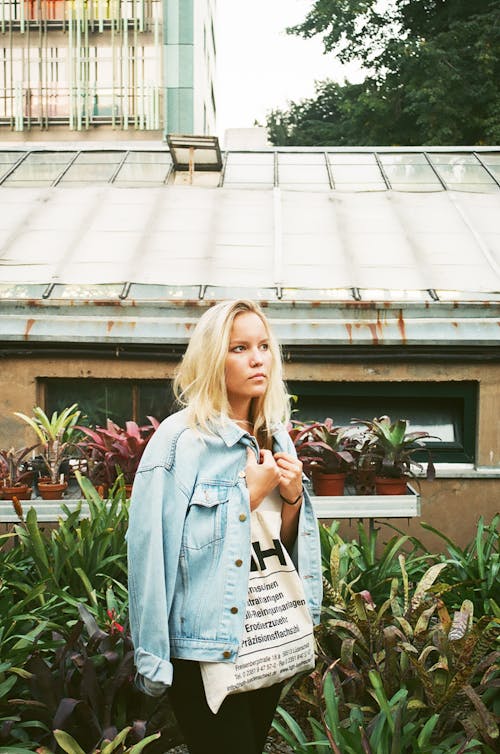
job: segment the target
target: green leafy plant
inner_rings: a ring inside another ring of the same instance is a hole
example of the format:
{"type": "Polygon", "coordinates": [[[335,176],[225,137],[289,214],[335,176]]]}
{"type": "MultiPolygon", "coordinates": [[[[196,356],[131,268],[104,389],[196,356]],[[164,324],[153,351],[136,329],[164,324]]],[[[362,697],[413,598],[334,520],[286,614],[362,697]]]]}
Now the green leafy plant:
{"type": "Polygon", "coordinates": [[[447,555],[443,554],[437,559],[448,564],[447,574],[454,576],[454,587],[451,594],[456,596],[459,601],[467,598],[472,600],[476,612],[487,614],[491,614],[500,619],[500,514],[496,514],[492,519],[489,525],[485,524],[483,516],[479,519],[475,536],[467,546],[461,548],[442,532],[423,522],[422,527],[440,538],[446,545],[447,555]]]}
{"type": "Polygon", "coordinates": [[[86,514],[80,508],[73,512],[62,506],[64,514],[53,530],[40,531],[34,508],[30,508],[12,534],[4,536],[3,542],[15,541],[10,549],[0,547],[0,715],[0,748],[5,745],[8,751],[23,747],[27,751],[39,750],[61,754],[63,741],[85,752],[109,751],[128,752],[145,750],[150,754],[160,754],[179,741],[179,733],[168,705],[144,696],[134,686],[135,669],[128,625],[128,607],[125,533],[128,521],[128,506],[121,479],[117,481],[108,501],[103,501],[89,480],[77,473],[88,510],[86,514]],[[60,741],[55,734],[56,729],[64,731],[60,741]]]}
{"type": "Polygon", "coordinates": [[[375,602],[384,602],[390,589],[393,578],[400,576],[399,554],[403,554],[406,559],[409,578],[413,581],[418,580],[426,570],[429,558],[422,544],[417,538],[397,533],[384,543],[379,542],[380,530],[374,521],[367,530],[360,520],[357,525],[357,539],[347,542],[338,534],[339,522],[335,521],[329,526],[319,525],[325,598],[324,605],[325,613],[331,612],[339,602],[345,601],[360,585],[371,594],[375,602]]]}
{"type": "Polygon", "coordinates": [[[76,446],[74,441],[75,433],[75,427],[80,415],[76,402],[59,413],[54,411],[50,419],[41,407],[34,407],[32,418],[20,412],[13,412],[31,427],[36,434],[40,441],[43,459],[52,483],[57,483],[59,479],[60,468],[63,461],[76,446]]]}
{"type": "Polygon", "coordinates": [[[57,527],[42,535],[34,508],[30,508],[23,523],[15,526],[15,533],[26,556],[30,558],[32,583],[46,584],[51,595],[56,595],[74,607],[75,598],[89,601],[90,605],[97,607],[100,595],[104,594],[110,580],[126,596],[126,584],[127,576],[125,535],[128,523],[128,505],[123,487],[118,480],[112,489],[108,501],[104,501],[87,478],[76,472],[76,477],[82,490],[89,512],[88,516],[82,516],[81,504],[73,511],[62,505],[65,517],[61,518],[57,527]]]}
{"type": "MultiPolygon", "coordinates": [[[[112,740],[105,738],[101,741],[98,747],[92,750],[92,754],[113,754],[114,751],[118,754],[139,754],[153,741],[159,738],[161,734],[159,733],[154,734],[131,746],[127,747],[125,742],[132,728],[129,726],[120,731],[112,740]]],[[[64,731],[56,730],[54,733],[57,742],[63,751],[69,754],[86,754],[74,738],[64,731]]],[[[39,751],[39,754],[53,754],[50,750],[42,747],[39,751]]]]}
{"type": "Polygon", "coordinates": [[[339,689],[340,677],[335,674],[335,664],[323,673],[315,670],[312,676],[320,719],[309,714],[308,721],[311,731],[307,734],[290,713],[282,707],[278,707],[278,714],[282,721],[275,717],[273,725],[295,754],[322,754],[326,751],[342,754],[461,754],[467,752],[486,752],[480,741],[473,739],[467,740],[459,731],[449,734],[436,741],[431,740],[439,718],[436,713],[427,718],[416,715],[408,701],[407,689],[398,690],[389,700],[386,696],[380,678],[374,670],[370,673],[368,690],[373,698],[373,718],[367,723],[366,711],[357,705],[351,705],[342,717],[342,693],[339,689]]]}
{"type": "Polygon", "coordinates": [[[361,457],[364,462],[372,465],[379,476],[390,478],[398,478],[408,476],[414,476],[414,469],[422,469],[421,464],[417,463],[414,457],[417,452],[425,451],[428,455],[426,477],[429,481],[435,478],[435,470],[430,454],[423,440],[432,437],[429,433],[422,431],[408,431],[409,421],[405,419],[399,419],[392,422],[389,416],[383,416],[372,421],[353,419],[353,423],[364,425],[367,429],[366,440],[361,447],[361,457]]]}
{"type": "MultiPolygon", "coordinates": [[[[476,598],[477,614],[475,618],[469,579],[463,582],[464,574],[448,556],[452,551],[441,556],[429,553],[418,539],[399,534],[383,544],[375,524],[366,531],[360,522],[356,540],[344,541],[339,534],[337,523],[320,527],[324,581],[324,605],[321,624],[316,631],[319,660],[313,673],[295,680],[273,725],[295,753],[334,751],[344,754],[437,754],[471,752],[493,754],[498,747],[500,664],[500,621],[485,609],[491,603],[476,598]],[[472,600],[456,598],[467,587],[472,600]]],[[[491,532],[499,529],[496,517],[487,528],[481,520],[472,544],[464,550],[471,560],[479,547],[485,570],[496,563],[496,539],[491,532]]]]}
{"type": "Polygon", "coordinates": [[[436,563],[426,571],[411,593],[404,555],[399,555],[401,579],[392,579],[388,597],[378,609],[367,590],[348,593],[346,599],[337,593],[335,611],[339,617],[327,618],[318,632],[318,641],[324,665],[331,667],[334,658],[341,658],[335,663],[336,690],[340,700],[342,718],[354,704],[365,710],[368,721],[366,731],[371,732],[376,711],[372,704],[374,697],[383,711],[382,699],[394,700],[399,692],[405,690],[408,707],[416,715],[438,715],[434,728],[435,740],[462,727],[467,739],[477,738],[493,751],[499,735],[493,704],[500,676],[499,652],[500,621],[485,615],[474,623],[472,602],[465,601],[459,610],[450,615],[439,595],[447,586],[436,582],[447,563],[436,563]]]}

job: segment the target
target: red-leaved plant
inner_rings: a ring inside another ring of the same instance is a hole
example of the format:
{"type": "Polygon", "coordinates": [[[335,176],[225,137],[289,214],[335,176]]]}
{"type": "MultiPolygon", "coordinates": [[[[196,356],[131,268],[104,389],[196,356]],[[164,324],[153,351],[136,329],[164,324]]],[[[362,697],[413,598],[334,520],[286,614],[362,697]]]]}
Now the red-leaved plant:
{"type": "Polygon", "coordinates": [[[79,442],[78,446],[88,462],[90,480],[96,485],[112,486],[121,471],[125,484],[132,484],[140,461],[147,444],[152,435],[159,425],[159,421],[154,417],[148,416],[150,424],[142,426],[133,421],[127,421],[124,429],[108,419],[106,427],[97,427],[93,429],[83,426],[78,427],[87,437],[79,442]]]}

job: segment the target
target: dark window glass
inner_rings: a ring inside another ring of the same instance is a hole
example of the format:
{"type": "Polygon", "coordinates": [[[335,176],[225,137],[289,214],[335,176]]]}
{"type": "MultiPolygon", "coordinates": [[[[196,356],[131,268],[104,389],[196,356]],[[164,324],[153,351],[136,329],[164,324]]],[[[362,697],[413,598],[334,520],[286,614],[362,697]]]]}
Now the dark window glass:
{"type": "Polygon", "coordinates": [[[175,410],[171,380],[148,380],[140,381],[117,379],[54,379],[43,380],[45,386],[46,412],[60,411],[73,403],[78,403],[87,424],[94,426],[104,426],[108,418],[122,427],[127,420],[134,420],[140,424],[147,423],[147,416],[154,416],[160,421],[175,410]]]}
{"type": "Polygon", "coordinates": [[[322,420],[329,415],[339,425],[349,424],[352,418],[369,420],[384,415],[390,416],[392,420],[401,418],[410,420],[410,429],[427,431],[436,437],[426,441],[435,461],[448,462],[474,462],[477,392],[477,384],[472,382],[418,383],[413,382],[391,383],[355,383],[289,382],[288,391],[298,397],[293,406],[294,410],[293,417],[300,420],[322,420]]]}
{"type": "Polygon", "coordinates": [[[166,381],[146,381],[138,384],[138,415],[140,423],[147,423],[147,416],[153,416],[161,421],[177,409],[173,393],[171,380],[166,381]]]}

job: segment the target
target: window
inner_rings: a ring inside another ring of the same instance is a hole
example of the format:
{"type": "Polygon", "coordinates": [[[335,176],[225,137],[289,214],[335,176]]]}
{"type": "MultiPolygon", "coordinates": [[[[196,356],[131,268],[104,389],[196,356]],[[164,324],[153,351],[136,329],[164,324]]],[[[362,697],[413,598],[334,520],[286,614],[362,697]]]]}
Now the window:
{"type": "Polygon", "coordinates": [[[133,420],[141,424],[148,423],[147,416],[153,416],[160,421],[175,410],[175,401],[173,396],[171,380],[136,380],[114,379],[66,379],[52,378],[41,381],[44,392],[44,402],[47,412],[59,411],[74,403],[78,403],[87,424],[94,426],[104,426],[108,418],[123,427],[127,420],[133,420]]]}
{"type": "MultiPolygon", "coordinates": [[[[351,383],[345,382],[288,382],[288,392],[297,397],[293,418],[301,420],[317,419],[321,420],[330,415],[338,425],[348,424],[352,418],[369,419],[388,414],[392,419],[405,418],[410,420],[412,429],[426,431],[441,439],[430,439],[425,443],[432,451],[434,462],[474,462],[477,395],[477,382],[440,382],[432,383],[410,382],[351,383]]],[[[427,460],[424,452],[420,460],[427,460]]]]}

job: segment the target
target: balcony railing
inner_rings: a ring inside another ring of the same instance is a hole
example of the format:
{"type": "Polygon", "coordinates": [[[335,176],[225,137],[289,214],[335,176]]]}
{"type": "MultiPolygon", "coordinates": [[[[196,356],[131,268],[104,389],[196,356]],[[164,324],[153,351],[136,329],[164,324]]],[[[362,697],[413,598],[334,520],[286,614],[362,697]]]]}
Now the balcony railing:
{"type": "Polygon", "coordinates": [[[31,126],[45,127],[54,124],[67,124],[72,130],[79,130],[98,124],[109,124],[121,128],[136,128],[140,130],[157,130],[161,128],[161,87],[154,85],[145,85],[141,83],[135,87],[85,87],[81,85],[70,88],[64,86],[42,87],[35,90],[19,86],[13,89],[7,87],[0,96],[0,126],[9,126],[19,132],[31,126]]]}
{"type": "Polygon", "coordinates": [[[111,28],[118,30],[125,27],[145,31],[152,30],[155,24],[160,24],[162,16],[162,0],[0,0],[0,31],[4,32],[10,28],[24,33],[29,28],[38,27],[43,21],[43,28],[65,28],[74,21],[94,31],[104,31],[111,28]]]}

